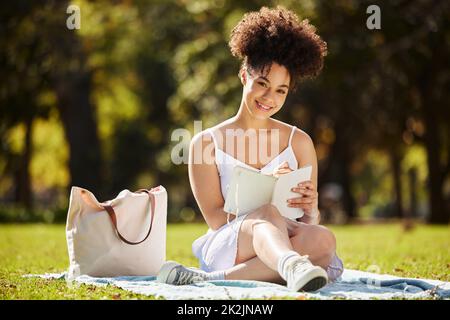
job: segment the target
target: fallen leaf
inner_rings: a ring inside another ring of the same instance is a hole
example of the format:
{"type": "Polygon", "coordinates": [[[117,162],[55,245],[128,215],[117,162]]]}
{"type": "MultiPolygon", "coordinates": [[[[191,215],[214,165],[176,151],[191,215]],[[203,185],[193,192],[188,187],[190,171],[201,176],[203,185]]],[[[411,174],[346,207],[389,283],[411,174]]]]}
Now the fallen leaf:
{"type": "Polygon", "coordinates": [[[113,294],[112,297],[113,300],[120,300],[121,299],[121,295],[119,294],[113,294]]]}

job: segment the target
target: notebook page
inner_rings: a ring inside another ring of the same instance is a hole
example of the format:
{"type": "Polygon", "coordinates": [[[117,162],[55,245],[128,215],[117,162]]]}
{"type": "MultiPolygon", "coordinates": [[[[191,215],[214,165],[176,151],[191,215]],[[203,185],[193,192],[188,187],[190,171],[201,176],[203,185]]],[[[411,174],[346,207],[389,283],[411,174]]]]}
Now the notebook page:
{"type": "Polygon", "coordinates": [[[287,199],[298,197],[302,196],[298,193],[291,191],[291,188],[296,187],[299,182],[310,180],[312,172],[312,167],[313,166],[309,165],[293,171],[289,173],[280,175],[274,187],[271,204],[276,206],[282,215],[293,220],[302,217],[304,213],[302,209],[296,208],[288,207],[287,199]]]}
{"type": "Polygon", "coordinates": [[[277,178],[238,166],[234,167],[225,202],[224,207],[225,212],[237,215],[245,214],[262,206],[262,205],[270,203],[277,178]]]}

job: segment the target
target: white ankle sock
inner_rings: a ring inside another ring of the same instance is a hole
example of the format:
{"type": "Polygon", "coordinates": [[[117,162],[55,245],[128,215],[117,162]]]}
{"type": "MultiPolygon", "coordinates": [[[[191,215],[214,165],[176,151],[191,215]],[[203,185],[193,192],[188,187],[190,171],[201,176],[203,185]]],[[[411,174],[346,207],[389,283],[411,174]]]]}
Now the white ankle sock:
{"type": "Polygon", "coordinates": [[[224,280],[225,278],[225,270],[219,270],[221,271],[216,271],[207,273],[208,280],[224,280]]]}
{"type": "Polygon", "coordinates": [[[279,258],[278,263],[277,270],[281,277],[285,280],[287,280],[287,274],[285,266],[287,265],[286,262],[291,259],[293,258],[300,257],[300,256],[297,252],[293,251],[289,251],[279,258]]]}

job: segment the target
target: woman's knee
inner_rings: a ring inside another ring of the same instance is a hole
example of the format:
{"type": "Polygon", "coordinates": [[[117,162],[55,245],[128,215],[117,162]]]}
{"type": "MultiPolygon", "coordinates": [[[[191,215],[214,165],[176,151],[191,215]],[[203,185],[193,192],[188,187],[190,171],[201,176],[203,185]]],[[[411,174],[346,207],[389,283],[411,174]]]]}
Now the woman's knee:
{"type": "Polygon", "coordinates": [[[294,247],[298,248],[305,247],[309,253],[314,255],[320,257],[332,256],[336,249],[336,238],[332,231],[324,226],[318,225],[304,225],[295,237],[291,238],[293,242],[294,247]]]}
{"type": "Polygon", "coordinates": [[[248,234],[252,236],[254,235],[255,228],[262,226],[266,226],[270,224],[278,228],[286,228],[286,223],[276,207],[270,205],[265,205],[260,207],[247,215],[242,223],[241,227],[241,231],[248,234]]]}
{"type": "Polygon", "coordinates": [[[333,255],[336,249],[336,238],[333,232],[327,228],[319,225],[317,231],[316,238],[319,244],[320,250],[325,254],[329,255],[333,255]]]}
{"type": "Polygon", "coordinates": [[[252,212],[251,213],[250,212],[248,217],[251,219],[269,221],[279,220],[283,220],[283,219],[280,213],[276,207],[270,204],[266,204],[258,208],[252,212]]]}
{"type": "Polygon", "coordinates": [[[246,217],[245,217],[241,225],[238,238],[238,244],[237,255],[235,263],[239,263],[255,257],[256,255],[253,245],[254,234],[255,226],[260,225],[263,221],[264,223],[268,222],[276,224],[277,215],[281,216],[278,211],[274,206],[270,205],[265,205],[249,213],[246,217]]]}

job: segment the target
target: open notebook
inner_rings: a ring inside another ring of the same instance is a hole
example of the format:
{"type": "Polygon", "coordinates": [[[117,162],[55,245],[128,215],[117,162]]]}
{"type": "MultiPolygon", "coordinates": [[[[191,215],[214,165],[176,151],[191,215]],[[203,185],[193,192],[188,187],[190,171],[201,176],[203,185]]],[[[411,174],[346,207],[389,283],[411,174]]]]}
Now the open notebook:
{"type": "Polygon", "coordinates": [[[299,208],[288,207],[287,199],[300,197],[300,194],[290,190],[294,187],[299,183],[311,179],[312,170],[312,166],[309,165],[277,177],[260,173],[243,167],[238,166],[234,166],[231,180],[229,184],[224,206],[224,211],[237,216],[248,213],[266,204],[270,203],[276,207],[283,216],[294,220],[303,216],[303,210],[299,208]]]}

